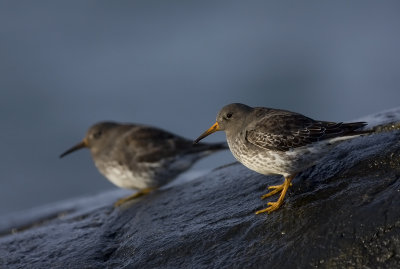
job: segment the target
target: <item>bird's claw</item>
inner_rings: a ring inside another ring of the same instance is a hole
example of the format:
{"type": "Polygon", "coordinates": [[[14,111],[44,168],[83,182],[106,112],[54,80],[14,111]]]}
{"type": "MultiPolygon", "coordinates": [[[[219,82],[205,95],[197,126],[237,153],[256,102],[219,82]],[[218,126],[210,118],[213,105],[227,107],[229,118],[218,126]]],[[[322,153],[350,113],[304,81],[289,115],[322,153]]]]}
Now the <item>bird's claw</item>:
{"type": "Polygon", "coordinates": [[[270,202],[266,204],[270,206],[266,208],[261,210],[256,211],[256,214],[264,213],[265,212],[270,213],[276,210],[280,207],[282,203],[276,202],[270,202]]]}
{"type": "Polygon", "coordinates": [[[114,203],[114,207],[118,207],[127,202],[142,196],[145,195],[151,191],[153,190],[149,188],[148,189],[144,189],[137,192],[127,197],[122,198],[118,200],[114,203]]]}
{"type": "MultiPolygon", "coordinates": [[[[282,185],[277,185],[269,186],[268,189],[273,191],[263,195],[261,198],[262,199],[264,199],[273,195],[282,191],[284,187],[284,184],[280,184],[282,185]]],[[[292,184],[291,182],[289,186],[292,186],[292,184]]]]}

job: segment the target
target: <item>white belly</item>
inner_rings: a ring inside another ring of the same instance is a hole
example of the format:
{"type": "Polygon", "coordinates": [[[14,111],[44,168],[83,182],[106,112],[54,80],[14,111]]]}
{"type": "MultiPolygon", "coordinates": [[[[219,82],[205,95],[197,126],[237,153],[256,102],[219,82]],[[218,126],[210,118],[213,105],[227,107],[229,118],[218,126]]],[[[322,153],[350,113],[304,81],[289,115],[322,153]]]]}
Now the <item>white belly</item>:
{"type": "Polygon", "coordinates": [[[262,174],[268,175],[269,174],[278,174],[286,177],[300,172],[309,167],[310,167],[320,160],[335,144],[341,140],[347,139],[348,137],[339,139],[325,140],[314,143],[308,146],[296,148],[286,151],[274,151],[266,149],[253,147],[251,144],[248,149],[245,143],[232,143],[233,141],[228,140],[228,144],[232,153],[236,159],[248,168],[262,174]]]}
{"type": "Polygon", "coordinates": [[[111,182],[117,186],[122,188],[139,190],[148,188],[154,186],[153,177],[150,170],[145,173],[137,173],[137,171],[134,173],[125,166],[122,166],[116,163],[110,163],[106,166],[101,166],[96,165],[101,173],[111,182]]]}

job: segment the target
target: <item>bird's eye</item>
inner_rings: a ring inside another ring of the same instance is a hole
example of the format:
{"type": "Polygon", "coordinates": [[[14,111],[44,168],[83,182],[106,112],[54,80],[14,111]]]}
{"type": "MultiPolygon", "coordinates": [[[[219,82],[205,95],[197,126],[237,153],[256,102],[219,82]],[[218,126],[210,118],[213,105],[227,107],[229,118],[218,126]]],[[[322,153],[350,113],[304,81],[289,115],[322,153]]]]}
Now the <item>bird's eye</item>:
{"type": "Polygon", "coordinates": [[[102,131],[99,131],[93,134],[93,138],[97,139],[102,135],[102,131]]]}
{"type": "Polygon", "coordinates": [[[228,113],[226,116],[228,119],[232,117],[233,114],[232,113],[228,113]]]}

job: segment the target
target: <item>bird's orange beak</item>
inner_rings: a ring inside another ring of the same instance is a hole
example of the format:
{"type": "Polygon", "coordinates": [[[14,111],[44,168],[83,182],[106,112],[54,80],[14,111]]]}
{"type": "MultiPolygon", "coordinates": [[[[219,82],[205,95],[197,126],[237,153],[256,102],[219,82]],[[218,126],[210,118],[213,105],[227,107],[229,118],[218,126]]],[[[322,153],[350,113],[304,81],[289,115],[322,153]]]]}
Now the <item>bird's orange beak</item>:
{"type": "Polygon", "coordinates": [[[83,141],[77,144],[63,153],[59,156],[61,158],[73,152],[83,148],[86,147],[88,147],[88,144],[86,139],[83,140],[83,141]]]}
{"type": "Polygon", "coordinates": [[[196,144],[201,140],[211,134],[215,132],[220,130],[220,126],[219,126],[218,122],[217,122],[213,125],[206,131],[197,138],[194,142],[194,144],[196,144]]]}

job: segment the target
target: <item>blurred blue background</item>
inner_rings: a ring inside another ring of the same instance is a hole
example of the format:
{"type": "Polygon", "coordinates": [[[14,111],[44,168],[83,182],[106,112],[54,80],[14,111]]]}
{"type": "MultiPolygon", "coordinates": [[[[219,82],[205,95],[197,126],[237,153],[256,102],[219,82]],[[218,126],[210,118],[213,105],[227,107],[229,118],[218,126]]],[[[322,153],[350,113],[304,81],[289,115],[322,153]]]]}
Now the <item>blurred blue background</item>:
{"type": "MultiPolygon", "coordinates": [[[[0,215],[73,197],[91,195],[115,187],[98,173],[92,162],[88,151],[81,151],[60,160],[58,155],[81,140],[89,126],[100,120],[146,123],[164,128],[181,135],[194,139],[213,123],[217,112],[223,105],[233,102],[240,102],[255,106],[267,106],[292,110],[317,119],[345,121],[399,105],[400,65],[400,2],[372,1],[284,1],[145,1],[0,1],[0,113],[1,127],[0,138],[1,160],[0,215]]],[[[193,171],[205,171],[234,160],[229,152],[217,154],[196,164],[193,171]]],[[[209,137],[206,141],[220,141],[224,139],[223,132],[209,137]]]]}

